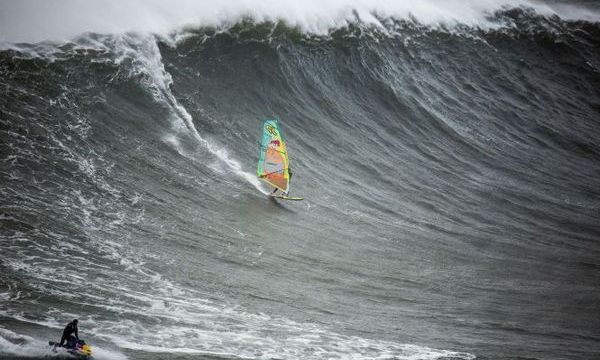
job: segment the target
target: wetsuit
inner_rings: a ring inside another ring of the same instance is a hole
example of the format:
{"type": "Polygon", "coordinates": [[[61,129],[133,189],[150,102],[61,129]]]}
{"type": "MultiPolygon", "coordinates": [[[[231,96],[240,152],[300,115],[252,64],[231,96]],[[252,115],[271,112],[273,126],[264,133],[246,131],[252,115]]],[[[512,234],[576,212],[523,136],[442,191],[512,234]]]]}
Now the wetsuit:
{"type": "MultiPolygon", "coordinates": [[[[293,174],[292,173],[291,167],[288,166],[288,171],[289,177],[288,184],[291,184],[291,179],[293,174]]],[[[289,186],[288,188],[288,192],[284,193],[286,194],[286,197],[289,191],[289,186]]]]}
{"type": "Polygon", "coordinates": [[[79,340],[78,335],[78,328],[76,322],[72,322],[67,325],[63,331],[63,334],[59,344],[61,348],[66,341],[67,348],[68,347],[75,343],[75,340],[79,340]],[[72,335],[74,332],[75,336],[72,335]]]}

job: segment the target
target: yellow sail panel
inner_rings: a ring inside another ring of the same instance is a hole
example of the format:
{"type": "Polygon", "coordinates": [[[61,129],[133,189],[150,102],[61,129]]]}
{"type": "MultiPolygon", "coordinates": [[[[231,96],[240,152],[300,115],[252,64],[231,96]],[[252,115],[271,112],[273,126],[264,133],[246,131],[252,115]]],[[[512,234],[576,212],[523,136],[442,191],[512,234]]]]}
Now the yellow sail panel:
{"type": "Polygon", "coordinates": [[[277,120],[265,120],[263,123],[263,129],[261,145],[258,164],[257,174],[259,178],[286,193],[289,187],[289,161],[285,141],[277,120]]]}

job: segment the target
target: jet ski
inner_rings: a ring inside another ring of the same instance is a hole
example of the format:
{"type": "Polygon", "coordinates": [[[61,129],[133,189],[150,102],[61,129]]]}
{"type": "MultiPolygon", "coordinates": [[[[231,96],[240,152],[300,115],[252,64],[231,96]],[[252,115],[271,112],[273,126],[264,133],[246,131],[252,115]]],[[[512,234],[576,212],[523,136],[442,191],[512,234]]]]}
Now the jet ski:
{"type": "Polygon", "coordinates": [[[90,345],[86,344],[84,340],[79,340],[72,343],[66,345],[66,347],[59,347],[59,343],[50,341],[48,345],[53,346],[52,352],[59,352],[61,348],[61,350],[69,354],[78,359],[92,359],[92,348],[90,345]]]}

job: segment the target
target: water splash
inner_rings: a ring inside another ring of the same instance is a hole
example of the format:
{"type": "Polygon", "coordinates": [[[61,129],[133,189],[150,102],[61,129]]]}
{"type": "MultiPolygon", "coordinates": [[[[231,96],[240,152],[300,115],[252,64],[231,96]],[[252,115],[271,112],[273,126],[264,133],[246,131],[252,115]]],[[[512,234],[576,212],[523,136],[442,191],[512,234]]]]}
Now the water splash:
{"type": "MultiPolygon", "coordinates": [[[[165,69],[155,36],[138,36],[130,34],[118,37],[117,49],[122,55],[118,56],[119,61],[128,56],[132,56],[134,60],[132,71],[134,75],[145,74],[143,84],[152,94],[156,101],[167,106],[170,111],[170,118],[177,132],[183,130],[223,163],[237,176],[243,179],[264,194],[268,193],[254,174],[244,171],[240,163],[230,155],[226,149],[212,141],[205,138],[199,133],[194,124],[193,119],[189,112],[177,101],[170,88],[173,82],[172,77],[165,69]]],[[[168,136],[170,144],[174,145],[180,154],[197,161],[198,159],[184,152],[172,138],[168,136]]]]}

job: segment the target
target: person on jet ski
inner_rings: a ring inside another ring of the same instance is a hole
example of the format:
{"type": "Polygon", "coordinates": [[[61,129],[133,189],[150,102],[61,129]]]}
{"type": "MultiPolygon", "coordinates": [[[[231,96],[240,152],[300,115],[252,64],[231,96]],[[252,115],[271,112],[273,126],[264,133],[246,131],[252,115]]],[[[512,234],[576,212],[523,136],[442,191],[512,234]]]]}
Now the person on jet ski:
{"type": "Polygon", "coordinates": [[[66,341],[65,347],[69,348],[70,347],[74,347],[79,339],[78,334],[78,329],[77,325],[79,320],[75,319],[68,324],[63,331],[63,334],[58,347],[62,347],[66,341]]]}

